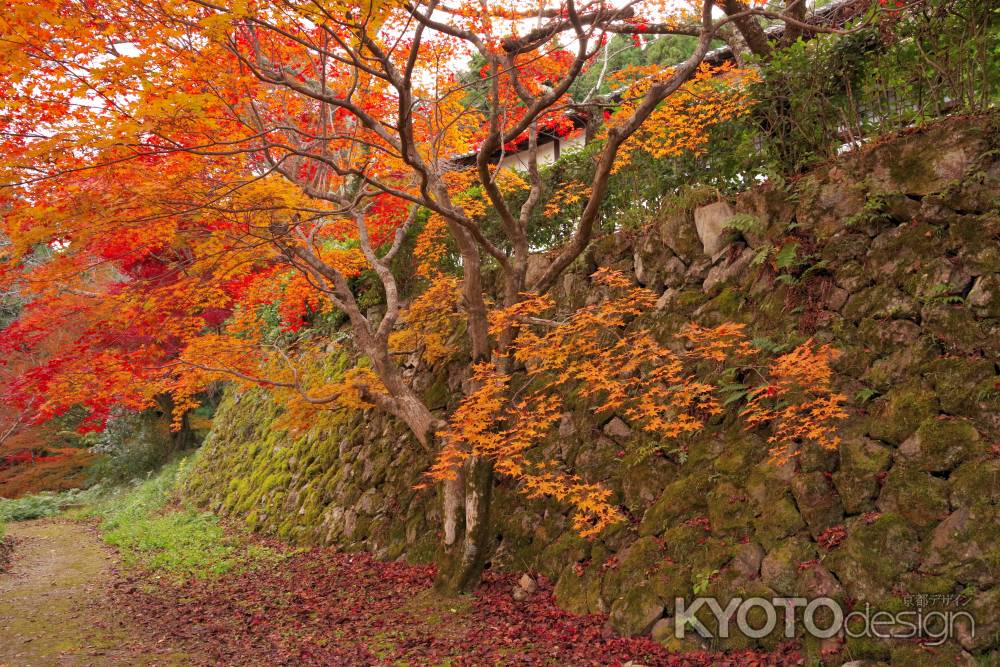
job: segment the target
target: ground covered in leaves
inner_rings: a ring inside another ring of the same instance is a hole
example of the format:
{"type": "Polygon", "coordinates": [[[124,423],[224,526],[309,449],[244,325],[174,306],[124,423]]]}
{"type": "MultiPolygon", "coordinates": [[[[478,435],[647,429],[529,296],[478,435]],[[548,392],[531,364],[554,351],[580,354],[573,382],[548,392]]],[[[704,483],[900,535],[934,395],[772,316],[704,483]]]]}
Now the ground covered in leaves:
{"type": "MultiPolygon", "coordinates": [[[[387,666],[574,665],[757,666],[802,664],[793,647],[773,653],[670,653],[647,638],[624,638],[613,635],[604,616],[574,616],[555,605],[550,584],[540,579],[537,591],[519,602],[512,595],[517,574],[490,573],[474,595],[446,599],[433,592],[434,567],[379,561],[364,553],[345,553],[333,548],[295,549],[224,523],[215,516],[175,502],[171,494],[180,464],[171,464],[152,477],[87,498],[89,502],[56,518],[13,522],[6,526],[14,545],[12,566],[0,579],[0,666],[152,666],[189,665],[387,666]]],[[[34,496],[4,503],[0,519],[42,517],[63,506],[62,497],[34,496]]]]}
{"type": "Polygon", "coordinates": [[[433,568],[377,561],[364,554],[339,553],[331,549],[315,549],[289,555],[286,559],[213,578],[197,578],[179,581],[137,574],[115,585],[114,599],[153,642],[172,645],[208,664],[245,665],[618,665],[630,661],[644,665],[797,665],[801,659],[792,648],[768,655],[746,652],[725,655],[708,653],[670,654],[649,639],[613,637],[600,616],[577,617],[559,609],[552,599],[550,586],[543,580],[538,592],[522,603],[511,598],[514,576],[490,574],[477,594],[449,601],[432,593],[433,568]]]}

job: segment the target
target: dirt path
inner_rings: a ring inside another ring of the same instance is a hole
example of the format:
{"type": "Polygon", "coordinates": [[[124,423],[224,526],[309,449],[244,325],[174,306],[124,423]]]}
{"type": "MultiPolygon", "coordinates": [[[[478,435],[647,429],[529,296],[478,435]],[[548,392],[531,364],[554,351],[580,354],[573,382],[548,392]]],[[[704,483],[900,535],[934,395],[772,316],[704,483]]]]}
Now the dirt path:
{"type": "Polygon", "coordinates": [[[183,657],[162,649],[153,652],[138,648],[129,624],[106,602],[106,592],[114,577],[114,554],[99,541],[93,529],[84,524],[58,520],[42,520],[8,525],[8,533],[17,539],[11,570],[0,575],[0,667],[63,667],[123,665],[186,665],[183,657]]]}

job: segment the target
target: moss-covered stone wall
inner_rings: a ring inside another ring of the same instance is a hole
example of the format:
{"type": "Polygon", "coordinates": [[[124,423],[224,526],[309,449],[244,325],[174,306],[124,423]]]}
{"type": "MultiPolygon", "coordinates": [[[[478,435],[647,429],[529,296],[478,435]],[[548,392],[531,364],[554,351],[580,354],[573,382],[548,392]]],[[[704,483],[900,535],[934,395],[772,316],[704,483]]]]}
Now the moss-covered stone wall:
{"type": "MultiPolygon", "coordinates": [[[[811,336],[838,346],[837,383],[852,405],[840,452],[807,450],[786,466],[769,465],[764,440],[733,425],[732,414],[687,443],[683,458],[668,447],[633,466],[619,458],[645,438],[618,417],[597,423],[586,405],[571,405],[548,449],[582,477],[610,485],[630,520],[590,543],[572,533],[563,506],[525,501],[507,481],[498,482],[494,516],[498,544],[493,566],[536,571],[552,579],[559,602],[576,612],[607,612],[618,632],[645,633],[681,647],[670,630],[675,596],[829,596],[886,610],[961,602],[979,626],[931,653],[917,645],[854,639],[804,640],[809,653],[828,662],[867,658],[906,665],[998,658],[1000,543],[1000,166],[997,118],[949,120],[869,147],[792,181],[768,184],[729,201],[689,208],[679,202],[643,229],[601,238],[555,291],[567,308],[588,301],[586,276],[598,266],[621,268],[661,294],[658,312],[644,320],[668,341],[684,322],[745,321],[759,345],[781,351],[811,336]]],[[[438,538],[438,506],[433,490],[414,491],[429,460],[400,425],[376,413],[328,416],[297,436],[271,429],[280,410],[258,392],[228,395],[184,488],[188,497],[290,541],[371,550],[383,557],[428,561],[438,538]]],[[[443,406],[460,378],[455,368],[416,372],[429,397],[443,406]]],[[[758,640],[730,639],[720,645],[775,644],[777,635],[758,640]]],[[[690,632],[684,647],[697,644],[690,632]]]]}

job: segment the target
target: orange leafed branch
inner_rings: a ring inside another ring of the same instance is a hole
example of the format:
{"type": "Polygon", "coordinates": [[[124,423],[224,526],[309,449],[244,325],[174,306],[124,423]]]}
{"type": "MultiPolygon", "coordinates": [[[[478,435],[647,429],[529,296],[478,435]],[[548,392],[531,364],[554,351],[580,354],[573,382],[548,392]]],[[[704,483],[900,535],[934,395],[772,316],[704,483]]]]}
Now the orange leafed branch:
{"type": "MultiPolygon", "coordinates": [[[[629,326],[655,305],[656,294],[635,285],[621,273],[603,269],[592,276],[596,288],[609,293],[601,303],[583,307],[562,321],[551,320],[554,303],[551,297],[534,295],[494,314],[493,332],[512,325],[519,327],[511,354],[524,370],[514,375],[502,371],[503,358],[477,365],[473,379],[479,388],[461,402],[441,434],[445,446],[429,474],[435,479],[449,479],[470,455],[492,458],[498,472],[518,480],[528,497],[549,496],[574,508],[573,523],[582,536],[592,537],[623,517],[608,489],[562,470],[558,462],[539,458],[538,446],[553,435],[564,410],[564,397],[573,394],[589,401],[595,412],[620,415],[635,427],[668,441],[703,430],[708,419],[724,411],[718,396],[721,371],[728,367],[751,367],[760,353],[752,347],[742,324],[726,323],[710,328],[689,324],[678,335],[687,348],[678,354],[660,342],[643,326],[629,326]],[[707,376],[694,367],[709,365],[707,376]]],[[[750,428],[772,423],[772,457],[779,459],[792,455],[799,443],[810,441],[835,448],[839,440],[831,434],[844,416],[842,395],[832,392],[831,349],[808,342],[769,364],[765,385],[750,392],[748,406],[741,414],[750,428]]]]}

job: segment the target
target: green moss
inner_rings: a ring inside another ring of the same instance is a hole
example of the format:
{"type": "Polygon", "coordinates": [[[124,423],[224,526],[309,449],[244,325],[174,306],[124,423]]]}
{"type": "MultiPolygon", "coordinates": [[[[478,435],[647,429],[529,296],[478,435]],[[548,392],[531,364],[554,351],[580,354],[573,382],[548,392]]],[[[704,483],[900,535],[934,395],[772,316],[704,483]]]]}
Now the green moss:
{"type": "Polygon", "coordinates": [[[949,510],[946,481],[898,462],[888,473],[877,505],[881,510],[895,513],[920,530],[928,530],[947,516],[949,510]]]}
{"type": "Polygon", "coordinates": [[[753,519],[753,525],[757,540],[767,548],[771,548],[781,544],[786,537],[794,534],[806,526],[791,496],[785,493],[763,507],[753,519]]]}
{"type": "Polygon", "coordinates": [[[423,397],[424,401],[432,410],[444,407],[447,403],[449,395],[446,379],[443,377],[437,377],[428,387],[424,392],[423,397]]]}
{"type": "Polygon", "coordinates": [[[726,287],[717,296],[707,303],[703,309],[716,313],[723,318],[730,320],[738,320],[745,315],[743,311],[746,298],[744,293],[733,287],[726,287]]]}
{"type": "Polygon", "coordinates": [[[981,384],[990,380],[995,380],[995,370],[991,361],[976,357],[948,357],[935,360],[927,367],[926,377],[930,380],[939,399],[943,411],[951,415],[974,416],[979,412],[978,401],[981,384]]]}
{"type": "Polygon", "coordinates": [[[851,596],[857,599],[876,599],[886,596],[900,576],[914,567],[920,559],[919,536],[909,520],[898,514],[887,512],[873,522],[856,524],[848,533],[846,540],[836,549],[824,556],[823,562],[838,578],[851,596]]]}
{"type": "Polygon", "coordinates": [[[767,554],[762,565],[762,579],[763,583],[782,595],[804,594],[800,582],[801,564],[815,560],[817,555],[815,546],[807,540],[799,538],[790,538],[767,554]]]}
{"type": "Polygon", "coordinates": [[[647,634],[656,620],[661,617],[664,607],[662,601],[646,586],[638,586],[629,590],[612,604],[610,611],[610,622],[617,632],[625,636],[642,635],[647,634]]]}
{"type": "Polygon", "coordinates": [[[911,464],[924,471],[931,472],[939,472],[951,470],[959,464],[983,452],[983,446],[977,431],[970,422],[962,418],[933,417],[923,421],[914,435],[901,445],[900,452],[911,464]]]}
{"type": "Polygon", "coordinates": [[[891,453],[888,447],[866,438],[849,438],[842,443],[840,449],[840,469],[833,474],[833,482],[841,498],[846,512],[856,514],[873,509],[872,502],[878,491],[879,485],[878,481],[880,473],[888,469],[891,459],[891,453]]]}
{"type": "Polygon", "coordinates": [[[707,295],[700,290],[684,290],[677,295],[676,302],[680,308],[691,309],[700,306],[705,303],[708,299],[707,295]]]}
{"type": "Polygon", "coordinates": [[[938,413],[939,405],[936,395],[927,386],[915,381],[890,390],[880,405],[877,413],[873,416],[868,433],[873,437],[897,446],[913,433],[924,420],[938,413]]]}
{"type": "Polygon", "coordinates": [[[710,486],[708,474],[695,468],[695,472],[681,478],[667,486],[659,498],[645,513],[639,527],[640,534],[644,536],[660,534],[681,520],[689,518],[705,508],[704,498],[710,486]]]}
{"type": "Polygon", "coordinates": [[[961,508],[1000,506],[1000,459],[991,459],[986,461],[971,461],[962,465],[952,473],[949,479],[950,491],[950,502],[952,507],[961,508]]]}
{"type": "Polygon", "coordinates": [[[606,600],[612,601],[625,594],[631,589],[647,580],[649,575],[655,567],[665,557],[664,546],[660,541],[652,537],[644,537],[635,541],[619,554],[615,566],[608,569],[603,578],[602,585],[602,597],[606,600]]]}
{"type": "Polygon", "coordinates": [[[744,490],[729,482],[721,482],[707,496],[708,514],[713,532],[719,534],[744,535],[748,534],[753,517],[753,512],[748,499],[744,490]]]}

